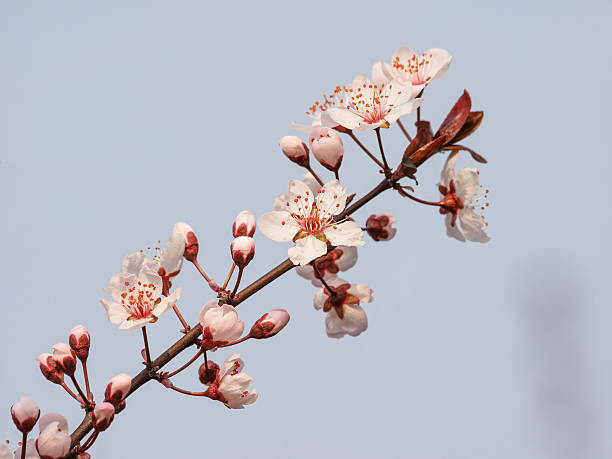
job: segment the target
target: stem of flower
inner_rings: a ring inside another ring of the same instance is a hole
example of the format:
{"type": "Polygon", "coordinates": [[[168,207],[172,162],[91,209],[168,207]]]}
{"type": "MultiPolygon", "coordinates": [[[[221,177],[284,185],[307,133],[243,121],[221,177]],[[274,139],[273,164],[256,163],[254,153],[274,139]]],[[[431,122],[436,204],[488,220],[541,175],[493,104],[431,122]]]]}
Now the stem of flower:
{"type": "Polygon", "coordinates": [[[237,264],[233,263],[231,268],[223,285],[221,289],[221,290],[225,290],[228,284],[236,266],[236,265],[237,264]]]}
{"type": "Polygon", "coordinates": [[[207,282],[210,283],[211,281],[211,279],[207,276],[202,268],[199,264],[196,258],[192,262],[196,268],[207,282]]]}
{"type": "Polygon", "coordinates": [[[375,130],[379,147],[380,151],[383,161],[384,167],[384,171],[387,172],[390,170],[385,156],[380,132],[380,128],[376,128],[375,130]]]}
{"type": "Polygon", "coordinates": [[[152,367],[150,355],[148,339],[146,330],[146,326],[143,326],[141,330],[142,330],[143,338],[145,349],[145,357],[146,361],[145,366],[146,364],[147,369],[150,369],[152,367]]]}
{"type": "Polygon", "coordinates": [[[98,431],[94,431],[91,436],[87,439],[86,440],[83,445],[79,448],[79,452],[84,452],[91,447],[97,438],[99,433],[98,431]]]}
{"type": "Polygon", "coordinates": [[[205,392],[195,392],[189,391],[176,387],[173,385],[169,388],[183,394],[187,395],[196,396],[206,396],[205,392]]]}
{"type": "Polygon", "coordinates": [[[400,119],[399,119],[396,121],[401,130],[409,142],[412,142],[413,139],[412,138],[408,133],[404,126],[403,125],[400,119]]]}
{"type": "Polygon", "coordinates": [[[88,376],[88,372],[86,362],[86,360],[81,360],[83,371],[86,389],[87,393],[87,397],[88,401],[93,402],[93,395],[90,389],[90,385],[88,376]]]}
{"type": "Polygon", "coordinates": [[[233,342],[225,344],[219,345],[217,346],[218,348],[227,347],[238,344],[245,341],[250,338],[252,337],[250,336],[252,335],[248,334],[243,337],[233,342]]]}
{"type": "Polygon", "coordinates": [[[380,168],[384,169],[384,164],[379,161],[362,143],[358,140],[352,131],[349,131],[348,134],[357,144],[380,168]]]}
{"type": "Polygon", "coordinates": [[[172,307],[180,322],[183,327],[182,331],[186,333],[186,332],[190,330],[190,327],[186,322],[180,312],[176,304],[173,304],[172,307]]]}
{"type": "Polygon", "coordinates": [[[318,183],[322,186],[324,186],[324,183],[314,171],[310,165],[309,164],[306,168],[313,176],[318,183]]]}
{"type": "Polygon", "coordinates": [[[444,205],[440,202],[435,202],[423,200],[414,196],[413,196],[406,192],[401,189],[402,187],[399,188],[402,190],[399,190],[401,195],[417,202],[427,205],[442,207],[444,205]]]}
{"type": "Polygon", "coordinates": [[[333,298],[336,294],[336,292],[329,286],[320,273],[316,265],[316,264],[313,259],[310,263],[313,268],[315,275],[321,282],[328,291],[333,298]]]}
{"type": "Polygon", "coordinates": [[[78,397],[73,391],[69,389],[67,385],[63,381],[59,383],[67,392],[70,396],[76,400],[80,405],[81,401],[78,397]]]}
{"type": "Polygon", "coordinates": [[[230,296],[230,298],[234,298],[238,289],[242,276],[243,272],[243,268],[241,267],[239,267],[238,275],[237,278],[235,286],[230,296]]]}
{"type": "Polygon", "coordinates": [[[207,352],[208,351],[204,350],[204,360],[205,368],[208,369],[208,365],[207,352]]]}
{"type": "Polygon", "coordinates": [[[167,375],[167,379],[179,373],[190,366],[192,364],[193,364],[204,351],[200,348],[197,353],[186,363],[178,369],[172,372],[167,375]]]}
{"type": "Polygon", "coordinates": [[[69,375],[74,385],[82,400],[82,403],[88,407],[91,406],[91,405],[87,397],[83,392],[74,375],[73,373],[73,375],[69,375]]]}
{"type": "Polygon", "coordinates": [[[339,174],[338,170],[335,170],[334,172],[336,180],[340,181],[339,180],[339,174]]]}
{"type": "Polygon", "coordinates": [[[21,459],[25,459],[26,457],[26,450],[27,438],[28,434],[27,432],[23,432],[22,435],[22,444],[21,459]]]}

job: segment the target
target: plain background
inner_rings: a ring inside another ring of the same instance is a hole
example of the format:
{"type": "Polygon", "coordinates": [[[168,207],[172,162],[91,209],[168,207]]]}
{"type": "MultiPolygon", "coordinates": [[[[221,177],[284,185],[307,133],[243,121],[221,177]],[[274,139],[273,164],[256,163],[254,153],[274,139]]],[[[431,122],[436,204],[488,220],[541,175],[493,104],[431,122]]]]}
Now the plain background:
{"type": "MultiPolygon", "coordinates": [[[[322,2],[236,3],[132,1],[74,2],[2,2],[0,6],[0,281],[2,286],[0,432],[14,444],[19,439],[8,410],[21,394],[35,398],[44,412],[61,411],[75,427],[81,418],[78,407],[41,376],[34,358],[66,338],[73,325],[84,323],[92,333],[90,372],[97,399],[114,373],[140,371],[141,333],[120,331],[108,322],[98,299],[126,253],[165,241],[175,221],[188,221],[199,234],[201,263],[219,281],[228,269],[231,220],[244,208],[260,216],[302,171],[283,158],[276,143],[292,121],[306,122],[305,109],[338,84],[345,84],[402,45],[446,48],[455,56],[447,74],[428,88],[422,114],[436,128],[465,87],[471,92],[474,108],[486,111],[482,127],[466,143],[489,159],[480,174],[492,205],[486,211],[492,241],[484,246],[448,239],[438,212],[388,193],[354,215],[361,223],[372,213],[389,212],[397,217],[398,236],[386,243],[366,242],[357,266],[343,277],[373,287],[375,302],[366,306],[370,327],[360,338],[327,339],[323,313],[312,308],[313,287],[291,272],[239,307],[247,326],[273,306],[290,310],[291,324],[276,338],[239,346],[261,399],[243,411],[228,411],[222,404],[178,395],[153,382],[140,389],[91,451],[95,458],[176,457],[485,459],[597,459],[612,456],[612,314],[610,310],[610,74],[612,70],[609,25],[612,9],[610,2],[322,2]]],[[[366,157],[347,139],[341,178],[350,191],[362,194],[380,180],[366,157]]],[[[243,279],[248,283],[285,258],[288,246],[256,234],[256,254],[243,279]]],[[[210,293],[189,265],[174,284],[185,289],[180,307],[192,324],[210,293]]],[[[148,330],[154,355],[178,338],[176,318],[170,312],[148,330]]],[[[439,155],[419,170],[418,196],[434,199],[443,156],[439,155]]],[[[397,162],[405,143],[395,127],[383,134],[388,155],[397,162]]],[[[175,380],[179,386],[198,389],[193,369],[175,380]]],[[[369,146],[376,145],[373,132],[360,136],[369,146]]],[[[174,369],[191,355],[186,353],[167,368],[174,369]]],[[[221,362],[230,352],[220,351],[210,358],[221,362]]],[[[460,165],[473,165],[466,155],[460,165]]]]}

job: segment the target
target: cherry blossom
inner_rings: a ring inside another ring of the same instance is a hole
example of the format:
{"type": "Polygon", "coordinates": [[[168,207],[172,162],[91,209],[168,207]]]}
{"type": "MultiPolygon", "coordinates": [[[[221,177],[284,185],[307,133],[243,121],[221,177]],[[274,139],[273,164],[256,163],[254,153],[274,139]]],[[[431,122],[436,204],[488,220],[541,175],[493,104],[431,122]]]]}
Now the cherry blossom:
{"type": "Polygon", "coordinates": [[[76,354],[74,350],[66,343],[58,343],[53,346],[53,359],[58,365],[64,373],[70,376],[74,375],[76,368],[76,354]]]}
{"type": "Polygon", "coordinates": [[[252,338],[259,339],[269,338],[275,335],[279,332],[286,326],[290,319],[289,313],[283,309],[272,309],[257,320],[251,329],[249,334],[252,338]]]}
{"type": "Polygon", "coordinates": [[[44,353],[39,355],[36,359],[40,364],[40,369],[44,377],[51,382],[57,384],[63,383],[64,379],[64,374],[63,372],[51,354],[47,353],[44,353]]]}
{"type": "Polygon", "coordinates": [[[28,397],[22,396],[19,401],[12,405],[10,410],[13,421],[18,430],[26,433],[31,431],[40,417],[40,409],[34,401],[28,397]]]}
{"type": "Polygon", "coordinates": [[[254,240],[252,237],[244,236],[238,236],[231,242],[230,249],[234,263],[240,268],[244,268],[254,257],[254,240]]]}
{"type": "Polygon", "coordinates": [[[113,302],[105,299],[100,300],[106,311],[109,320],[115,324],[120,324],[119,328],[123,330],[131,330],[141,328],[149,323],[157,321],[158,317],[179,299],[181,288],[177,289],[165,298],[161,298],[163,284],[161,276],[156,272],[156,265],[153,261],[148,259],[141,253],[135,251],[125,256],[123,260],[122,272],[112,277],[110,281],[110,287],[104,291],[115,300],[113,302]]]}
{"type": "Polygon", "coordinates": [[[309,134],[309,144],[315,157],[321,165],[330,170],[335,172],[340,168],[344,152],[344,148],[342,140],[340,136],[335,130],[328,127],[314,127],[309,134]]]}
{"type": "Polygon", "coordinates": [[[372,291],[368,286],[361,284],[351,284],[340,278],[336,277],[329,280],[327,284],[334,293],[333,296],[327,288],[323,288],[317,291],[314,298],[314,306],[317,310],[322,309],[327,312],[326,323],[326,331],[328,336],[334,338],[341,338],[345,335],[357,336],[367,329],[368,323],[366,313],[360,306],[360,302],[367,303],[372,302],[372,291]]]}
{"type": "Polygon", "coordinates": [[[334,106],[329,108],[329,116],[336,122],[345,128],[353,130],[367,130],[382,127],[387,127],[401,117],[413,111],[420,106],[422,100],[413,98],[419,94],[418,89],[407,83],[403,83],[398,80],[394,80],[387,82],[372,82],[362,75],[358,75],[344,90],[346,103],[343,107],[334,106]]]}
{"type": "Polygon", "coordinates": [[[311,125],[306,125],[291,123],[291,127],[296,130],[304,132],[309,132],[314,127],[319,126],[335,128],[339,124],[330,117],[328,111],[332,107],[345,107],[345,100],[341,86],[337,86],[329,96],[323,93],[323,102],[315,101],[312,106],[309,107],[306,113],[311,119],[311,125]]]}
{"type": "MultiPolygon", "coordinates": [[[[39,459],[40,457],[36,449],[36,439],[28,439],[25,446],[26,451],[25,456],[26,459],[39,459]]],[[[6,456],[5,458],[15,459],[21,459],[23,444],[16,449],[16,450],[14,455],[6,456]]],[[[0,459],[4,459],[5,457],[1,453],[2,450],[0,446],[0,459]]]]}
{"type": "Polygon", "coordinates": [[[159,266],[157,270],[158,274],[162,277],[163,285],[163,293],[168,296],[169,290],[172,285],[171,278],[176,277],[182,268],[184,258],[191,260],[197,257],[199,246],[197,238],[191,226],[183,222],[177,222],[174,226],[170,237],[159,258],[159,266]]]}
{"type": "Polygon", "coordinates": [[[279,141],[279,145],[285,156],[293,162],[303,167],[309,167],[309,149],[299,137],[295,136],[284,136],[279,141]]]}
{"type": "Polygon", "coordinates": [[[71,441],[70,435],[67,428],[67,422],[65,427],[58,421],[51,422],[43,428],[41,424],[41,432],[35,443],[38,453],[42,459],[57,459],[67,455],[70,449],[71,441]]]}
{"type": "Polygon", "coordinates": [[[243,236],[253,237],[256,229],[256,220],[254,215],[249,211],[246,210],[239,213],[236,218],[233,224],[232,231],[234,237],[243,236]]]}
{"type": "Polygon", "coordinates": [[[115,408],[113,404],[109,402],[103,402],[95,405],[95,406],[92,412],[92,418],[93,426],[96,431],[103,431],[107,429],[110,425],[114,418],[115,412],[115,408]]]}
{"type": "Polygon", "coordinates": [[[124,373],[120,373],[112,378],[107,385],[105,392],[105,397],[104,401],[112,403],[116,408],[126,397],[131,389],[131,377],[124,373]]]}
{"type": "MultiPolygon", "coordinates": [[[[358,249],[355,247],[340,246],[335,248],[328,253],[314,260],[314,263],[320,275],[326,280],[335,276],[340,272],[346,271],[351,268],[356,264],[358,257],[358,249]]],[[[314,268],[310,264],[303,266],[297,266],[296,269],[297,274],[311,281],[314,286],[319,287],[323,285],[314,271],[314,268]]]]}
{"type": "Polygon", "coordinates": [[[372,73],[373,80],[379,82],[388,82],[394,79],[398,80],[403,83],[410,83],[415,87],[418,93],[428,84],[441,77],[446,71],[451,63],[452,57],[448,51],[438,48],[432,48],[419,55],[411,47],[401,47],[395,51],[392,57],[391,65],[384,62],[378,62],[373,66],[372,73]]]}
{"type": "Polygon", "coordinates": [[[86,328],[82,325],[77,325],[71,330],[69,338],[69,346],[73,349],[77,356],[81,360],[86,360],[88,357],[91,338],[86,328]]]}
{"type": "Polygon", "coordinates": [[[441,181],[439,187],[442,198],[440,212],[446,215],[445,220],[448,236],[463,242],[470,241],[484,243],[490,240],[484,229],[487,225],[483,217],[474,212],[476,207],[480,207],[482,211],[489,203],[482,204],[478,202],[487,196],[477,195],[479,188],[479,171],[474,168],[462,168],[455,177],[455,167],[458,157],[458,152],[452,152],[447,159],[441,174],[441,181]],[[457,219],[461,227],[457,226],[457,219]]]}
{"type": "MultiPolygon", "coordinates": [[[[308,187],[315,196],[320,188],[320,184],[316,180],[313,175],[309,172],[304,172],[302,180],[308,187]]],[[[274,199],[273,207],[275,211],[282,211],[286,210],[286,203],[290,198],[289,193],[283,193],[274,199]]]]}
{"type": "Polygon", "coordinates": [[[219,305],[216,299],[211,299],[205,305],[200,313],[200,322],[202,330],[202,340],[201,347],[206,350],[215,350],[220,345],[229,343],[238,339],[242,334],[244,330],[244,322],[239,320],[237,310],[232,306],[227,304],[219,305]]]}
{"type": "Polygon", "coordinates": [[[392,224],[397,220],[391,214],[376,214],[370,216],[366,221],[366,232],[376,241],[387,241],[391,239],[395,236],[397,229],[392,227],[392,224]]]}
{"type": "Polygon", "coordinates": [[[340,214],[345,208],[347,195],[345,190],[337,180],[330,181],[318,190],[316,197],[308,186],[303,182],[292,179],[289,183],[289,192],[283,210],[266,213],[260,217],[258,224],[262,232],[271,239],[280,242],[294,241],[295,245],[288,250],[289,257],[295,265],[304,265],[318,257],[327,253],[327,242],[332,245],[359,246],[364,245],[362,231],[360,227],[353,222],[347,220],[336,222],[334,216],[340,214]]]}
{"type": "Polygon", "coordinates": [[[244,366],[244,362],[240,358],[240,354],[237,353],[232,355],[224,362],[215,379],[209,386],[205,395],[214,400],[218,400],[225,404],[228,408],[237,409],[243,409],[245,405],[251,404],[255,402],[258,396],[256,389],[248,390],[253,380],[251,376],[246,373],[241,372],[244,366]]]}

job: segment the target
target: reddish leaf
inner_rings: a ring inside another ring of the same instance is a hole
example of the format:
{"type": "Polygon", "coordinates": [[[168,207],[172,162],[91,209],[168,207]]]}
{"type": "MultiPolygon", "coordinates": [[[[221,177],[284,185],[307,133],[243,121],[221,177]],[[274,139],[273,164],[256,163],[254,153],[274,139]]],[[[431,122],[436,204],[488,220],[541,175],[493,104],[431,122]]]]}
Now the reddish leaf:
{"type": "Polygon", "coordinates": [[[445,136],[441,136],[436,138],[427,144],[418,149],[410,158],[414,164],[418,167],[425,161],[434,154],[439,151],[445,142],[445,136]]]}
{"type": "Polygon", "coordinates": [[[442,123],[438,131],[434,137],[440,137],[444,136],[447,140],[447,142],[454,138],[464,125],[467,119],[471,109],[471,100],[468,92],[465,90],[442,123]]]}
{"type": "Polygon", "coordinates": [[[467,137],[477,130],[481,123],[483,118],[483,111],[473,111],[475,112],[470,112],[464,124],[460,130],[455,136],[449,144],[453,144],[458,142],[467,137]]]}

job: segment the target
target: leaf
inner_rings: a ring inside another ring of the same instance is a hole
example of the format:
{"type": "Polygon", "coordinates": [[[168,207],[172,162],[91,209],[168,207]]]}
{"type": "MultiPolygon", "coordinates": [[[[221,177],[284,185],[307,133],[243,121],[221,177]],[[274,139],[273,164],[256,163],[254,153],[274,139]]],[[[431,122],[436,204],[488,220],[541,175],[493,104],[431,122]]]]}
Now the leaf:
{"type": "Polygon", "coordinates": [[[447,143],[454,144],[458,142],[467,137],[477,130],[481,123],[484,115],[483,111],[474,111],[470,112],[464,124],[460,130],[450,142],[447,143]]]}
{"type": "Polygon", "coordinates": [[[415,153],[411,155],[410,159],[414,164],[415,166],[419,166],[430,157],[441,149],[445,142],[445,137],[441,136],[436,138],[430,142],[418,149],[415,153]]]}
{"type": "Polygon", "coordinates": [[[445,137],[447,140],[446,144],[458,134],[465,123],[471,110],[471,99],[466,89],[464,91],[443,122],[434,137],[445,137]]]}
{"type": "Polygon", "coordinates": [[[481,163],[487,163],[487,161],[483,156],[471,149],[462,145],[455,144],[457,145],[447,145],[443,147],[443,150],[454,151],[465,151],[469,152],[474,160],[481,163]]]}

